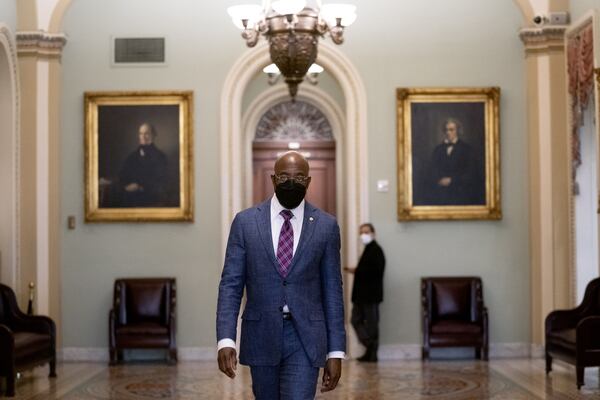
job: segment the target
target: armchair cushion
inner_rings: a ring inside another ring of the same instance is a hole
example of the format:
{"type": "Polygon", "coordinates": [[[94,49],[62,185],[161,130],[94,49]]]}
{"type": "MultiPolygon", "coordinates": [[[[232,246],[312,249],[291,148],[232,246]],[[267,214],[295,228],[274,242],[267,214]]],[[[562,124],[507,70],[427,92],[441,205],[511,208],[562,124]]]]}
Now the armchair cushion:
{"type": "Polygon", "coordinates": [[[548,333],[547,338],[556,344],[564,347],[573,351],[577,350],[576,349],[576,329],[567,329],[563,330],[555,331],[548,333]]]}
{"type": "Polygon", "coordinates": [[[168,335],[168,328],[164,326],[157,323],[147,322],[145,323],[140,323],[123,326],[116,328],[116,333],[119,335],[168,335]]]}
{"type": "Polygon", "coordinates": [[[438,322],[431,325],[431,330],[432,334],[477,334],[481,333],[482,329],[479,324],[457,320],[442,320],[438,322]]]}
{"type": "Polygon", "coordinates": [[[15,356],[17,363],[30,357],[40,353],[50,353],[51,349],[51,339],[49,335],[40,334],[28,332],[14,332],[15,350],[15,356]]]}
{"type": "Polygon", "coordinates": [[[128,320],[133,323],[149,321],[161,322],[165,318],[161,318],[164,307],[165,300],[165,283],[150,282],[150,283],[131,282],[127,284],[127,308],[128,320]]]}
{"type": "Polygon", "coordinates": [[[434,282],[433,286],[435,294],[436,303],[436,314],[439,319],[453,319],[468,320],[470,317],[470,308],[471,284],[467,281],[458,281],[454,282],[434,282]]]}

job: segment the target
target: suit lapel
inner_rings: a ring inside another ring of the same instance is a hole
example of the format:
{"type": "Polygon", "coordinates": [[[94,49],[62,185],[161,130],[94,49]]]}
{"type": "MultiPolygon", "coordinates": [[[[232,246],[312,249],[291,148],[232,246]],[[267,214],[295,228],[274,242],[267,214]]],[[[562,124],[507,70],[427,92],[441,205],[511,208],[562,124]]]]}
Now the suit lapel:
{"type": "Polygon", "coordinates": [[[290,270],[290,275],[293,271],[295,266],[300,258],[303,251],[307,246],[314,232],[317,221],[317,209],[306,201],[305,206],[303,222],[298,246],[291,263],[290,270]]]}
{"type": "Polygon", "coordinates": [[[279,265],[275,255],[275,250],[273,249],[272,234],[271,224],[270,205],[270,199],[262,204],[258,208],[258,212],[256,216],[257,228],[263,244],[270,260],[278,275],[279,275],[279,265]]]}

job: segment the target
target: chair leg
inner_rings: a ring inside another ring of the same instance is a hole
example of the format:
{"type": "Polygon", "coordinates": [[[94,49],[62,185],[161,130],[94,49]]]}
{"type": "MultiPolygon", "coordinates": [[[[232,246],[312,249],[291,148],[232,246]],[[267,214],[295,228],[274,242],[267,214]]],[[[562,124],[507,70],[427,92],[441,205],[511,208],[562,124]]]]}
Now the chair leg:
{"type": "Polygon", "coordinates": [[[51,360],[50,359],[49,367],[50,371],[49,372],[49,376],[50,378],[54,378],[57,376],[56,371],[56,356],[55,354],[51,360]]]}
{"type": "Polygon", "coordinates": [[[584,370],[585,368],[581,366],[576,366],[576,371],[577,387],[578,391],[584,384],[584,370]]]}
{"type": "Polygon", "coordinates": [[[178,361],[177,349],[169,349],[168,352],[168,363],[172,365],[176,364],[178,361]]]}
{"type": "Polygon", "coordinates": [[[110,357],[109,365],[113,366],[117,364],[117,354],[115,349],[113,348],[112,347],[109,351],[109,359],[110,357]]]}
{"type": "Polygon", "coordinates": [[[16,373],[13,371],[6,376],[6,397],[14,397],[15,395],[15,389],[16,373]]]}
{"type": "Polygon", "coordinates": [[[430,352],[428,347],[424,346],[422,348],[422,360],[429,360],[430,352]]]}
{"type": "Polygon", "coordinates": [[[486,345],[482,347],[482,355],[481,360],[486,361],[490,360],[489,359],[489,347],[486,345]]]}
{"type": "Polygon", "coordinates": [[[552,362],[553,360],[549,353],[546,353],[545,357],[546,365],[546,375],[548,375],[552,370],[552,362]]]}
{"type": "Polygon", "coordinates": [[[116,351],[117,359],[118,363],[123,363],[124,359],[124,350],[119,349],[116,351]]]}

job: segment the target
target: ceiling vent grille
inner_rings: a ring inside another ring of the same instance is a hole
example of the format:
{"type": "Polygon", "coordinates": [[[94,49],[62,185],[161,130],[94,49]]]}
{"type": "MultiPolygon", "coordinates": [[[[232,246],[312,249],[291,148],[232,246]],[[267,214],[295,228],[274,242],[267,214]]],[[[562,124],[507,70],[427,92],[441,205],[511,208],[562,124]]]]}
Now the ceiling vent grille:
{"type": "Polygon", "coordinates": [[[165,64],[165,38],[114,38],[114,63],[122,65],[131,64],[165,64]]]}

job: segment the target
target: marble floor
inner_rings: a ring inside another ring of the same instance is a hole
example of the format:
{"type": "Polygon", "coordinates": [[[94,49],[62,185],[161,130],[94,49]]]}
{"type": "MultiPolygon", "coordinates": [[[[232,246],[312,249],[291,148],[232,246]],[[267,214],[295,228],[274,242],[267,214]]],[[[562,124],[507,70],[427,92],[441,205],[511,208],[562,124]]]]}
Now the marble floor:
{"type": "MultiPolygon", "coordinates": [[[[453,400],[499,399],[506,400],[535,399],[600,399],[599,369],[589,368],[586,374],[586,384],[580,392],[575,388],[574,368],[557,362],[550,377],[545,377],[543,360],[516,359],[512,360],[494,360],[488,363],[473,361],[432,361],[424,364],[419,361],[386,361],[375,364],[365,364],[354,361],[345,362],[343,376],[337,389],[329,394],[318,394],[316,399],[323,400],[420,399],[453,400]]],[[[214,362],[180,362],[176,367],[159,364],[132,364],[110,368],[104,364],[95,363],[67,363],[59,365],[58,378],[50,380],[46,377],[47,369],[41,368],[23,374],[19,380],[15,399],[28,400],[106,400],[183,399],[238,400],[251,399],[249,370],[245,367],[239,368],[238,376],[232,381],[218,372],[214,362]]]]}

